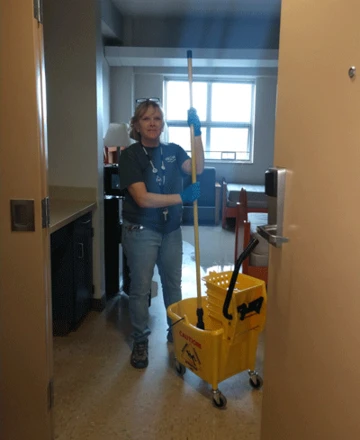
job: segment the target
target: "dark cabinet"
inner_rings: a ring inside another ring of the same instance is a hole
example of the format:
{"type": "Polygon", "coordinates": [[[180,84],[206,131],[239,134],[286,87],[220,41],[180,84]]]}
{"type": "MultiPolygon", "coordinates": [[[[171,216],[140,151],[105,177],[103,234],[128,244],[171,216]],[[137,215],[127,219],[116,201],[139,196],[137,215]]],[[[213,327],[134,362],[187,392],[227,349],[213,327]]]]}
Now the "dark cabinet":
{"type": "Polygon", "coordinates": [[[53,335],[65,335],[76,328],[89,311],[91,307],[93,283],[92,264],[92,215],[90,213],[81,217],[72,223],[51,234],[51,266],[52,288],[52,301],[53,335]]]}
{"type": "Polygon", "coordinates": [[[73,298],[73,247],[72,226],[70,225],[62,228],[51,235],[51,274],[52,296],[52,307],[53,329],[54,335],[67,334],[70,330],[72,322],[73,304],[72,302],[73,298]]]}
{"type": "Polygon", "coordinates": [[[92,221],[91,214],[82,217],[74,222],[73,244],[74,246],[73,260],[74,276],[74,303],[73,324],[76,326],[86,314],[90,311],[91,305],[93,285],[93,272],[92,227],[92,221]]]}

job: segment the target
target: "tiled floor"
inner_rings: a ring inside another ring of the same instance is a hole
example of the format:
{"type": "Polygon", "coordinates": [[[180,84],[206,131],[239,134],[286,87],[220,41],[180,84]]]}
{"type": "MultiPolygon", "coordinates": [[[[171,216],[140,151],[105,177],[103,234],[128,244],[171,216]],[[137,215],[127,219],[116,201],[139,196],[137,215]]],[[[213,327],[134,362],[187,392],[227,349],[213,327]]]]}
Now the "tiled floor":
{"type": "MultiPolygon", "coordinates": [[[[173,345],[166,342],[166,316],[159,287],[158,295],[153,300],[150,309],[152,333],[149,348],[149,367],[145,370],[136,370],[129,365],[131,346],[127,295],[120,295],[110,302],[102,313],[91,312],[77,331],[65,337],[54,339],[55,409],[55,439],[60,440],[141,440],[164,439],[203,440],[232,439],[259,440],[262,391],[251,388],[246,371],[236,375],[218,384],[220,389],[227,399],[227,407],[223,411],[212,406],[210,385],[188,370],[183,377],[178,376],[174,367],[173,345]]],[[[217,271],[232,270],[233,236],[231,232],[216,228],[200,228],[200,258],[203,276],[211,268],[217,271]]],[[[183,297],[196,297],[196,282],[192,227],[184,227],[184,243],[183,297]]],[[[257,369],[262,375],[263,353],[263,334],[258,345],[257,369]]]]}

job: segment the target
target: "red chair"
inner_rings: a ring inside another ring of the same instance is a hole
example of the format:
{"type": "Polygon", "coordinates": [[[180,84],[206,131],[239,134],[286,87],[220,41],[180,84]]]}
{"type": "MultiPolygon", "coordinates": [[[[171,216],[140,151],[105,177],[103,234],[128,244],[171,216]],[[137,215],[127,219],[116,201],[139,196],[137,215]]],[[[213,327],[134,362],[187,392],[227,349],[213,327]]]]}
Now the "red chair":
{"type": "MultiPolygon", "coordinates": [[[[268,254],[268,243],[260,237],[259,243],[250,256],[246,259],[242,265],[242,273],[262,280],[267,283],[268,279],[268,268],[267,264],[268,254]],[[262,254],[257,253],[256,250],[261,250],[262,254]],[[260,260],[260,265],[255,263],[260,260]],[[266,265],[262,264],[265,260],[266,265]]],[[[251,222],[249,221],[248,214],[246,207],[239,202],[236,207],[235,241],[235,248],[234,263],[242,251],[249,243],[254,234],[259,240],[259,237],[256,232],[251,230],[251,222]]],[[[265,224],[267,223],[266,219],[263,215],[258,219],[265,224]]]]}
{"type": "Polygon", "coordinates": [[[227,219],[231,218],[236,219],[237,208],[237,204],[240,203],[246,213],[250,213],[259,212],[264,213],[268,212],[266,193],[261,192],[261,185],[229,184],[226,181],[223,177],[222,184],[222,227],[226,229],[227,227],[227,219]]]}

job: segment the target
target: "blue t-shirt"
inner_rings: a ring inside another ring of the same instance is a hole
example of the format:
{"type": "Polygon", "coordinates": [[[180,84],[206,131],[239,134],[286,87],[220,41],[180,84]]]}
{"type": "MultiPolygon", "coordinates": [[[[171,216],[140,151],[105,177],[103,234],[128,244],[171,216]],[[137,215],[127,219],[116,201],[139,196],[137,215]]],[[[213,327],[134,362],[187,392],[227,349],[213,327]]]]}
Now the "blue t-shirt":
{"type": "Polygon", "coordinates": [[[139,224],[162,233],[168,233],[173,231],[180,227],[182,216],[182,204],[175,205],[167,207],[168,211],[166,218],[163,213],[165,208],[143,208],[139,207],[126,188],[130,185],[137,182],[144,182],[148,192],[162,194],[179,194],[183,189],[183,178],[184,174],[181,167],[185,160],[190,158],[183,148],[178,145],[173,143],[165,144],[161,144],[157,147],[144,147],[139,143],[135,143],[123,151],[120,156],[119,165],[120,187],[125,190],[125,199],[123,205],[123,217],[130,222],[139,224]],[[154,167],[157,171],[153,172],[154,167]]]}

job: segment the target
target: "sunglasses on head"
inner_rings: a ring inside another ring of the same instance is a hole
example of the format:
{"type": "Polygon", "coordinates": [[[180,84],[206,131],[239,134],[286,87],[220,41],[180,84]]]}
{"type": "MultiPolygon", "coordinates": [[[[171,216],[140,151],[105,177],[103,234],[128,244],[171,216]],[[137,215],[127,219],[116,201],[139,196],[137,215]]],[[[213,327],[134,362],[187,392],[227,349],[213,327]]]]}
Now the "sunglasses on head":
{"type": "Polygon", "coordinates": [[[150,101],[151,102],[155,102],[159,104],[160,104],[160,99],[155,97],[151,97],[149,98],[142,98],[136,99],[136,105],[140,104],[141,103],[150,101]]]}

